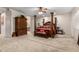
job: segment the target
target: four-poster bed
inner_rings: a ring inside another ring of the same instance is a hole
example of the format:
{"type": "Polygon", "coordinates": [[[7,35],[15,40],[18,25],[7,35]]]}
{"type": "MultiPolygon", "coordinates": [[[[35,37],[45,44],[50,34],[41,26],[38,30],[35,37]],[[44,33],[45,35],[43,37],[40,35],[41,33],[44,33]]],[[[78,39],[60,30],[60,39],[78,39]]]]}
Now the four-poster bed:
{"type": "Polygon", "coordinates": [[[44,23],[45,18],[44,20],[43,18],[43,26],[37,27],[36,26],[36,14],[34,17],[34,34],[35,36],[39,36],[48,38],[49,37],[53,37],[53,39],[56,33],[57,33],[56,29],[57,25],[57,20],[56,16],[54,20],[54,13],[53,12],[49,13],[51,14],[51,21],[44,23]],[[54,22],[55,19],[55,24],[54,22]]]}

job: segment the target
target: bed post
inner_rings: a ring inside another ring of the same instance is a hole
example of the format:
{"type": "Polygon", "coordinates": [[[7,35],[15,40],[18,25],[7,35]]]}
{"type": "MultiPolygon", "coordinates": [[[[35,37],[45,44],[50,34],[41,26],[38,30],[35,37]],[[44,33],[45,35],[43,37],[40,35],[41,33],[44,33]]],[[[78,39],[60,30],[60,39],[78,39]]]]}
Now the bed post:
{"type": "Polygon", "coordinates": [[[53,22],[54,12],[49,13],[51,14],[51,25],[50,23],[51,31],[51,37],[54,37],[53,28],[54,24],[53,26],[53,22]]]}
{"type": "Polygon", "coordinates": [[[56,33],[54,34],[57,34],[57,17],[55,17],[55,29],[56,33]]]}
{"type": "Polygon", "coordinates": [[[44,26],[45,19],[43,19],[43,24],[44,26]]]}
{"type": "Polygon", "coordinates": [[[57,17],[55,17],[55,23],[56,35],[57,33],[57,17]]]}
{"type": "Polygon", "coordinates": [[[34,15],[34,36],[36,33],[36,15],[34,15]]]}

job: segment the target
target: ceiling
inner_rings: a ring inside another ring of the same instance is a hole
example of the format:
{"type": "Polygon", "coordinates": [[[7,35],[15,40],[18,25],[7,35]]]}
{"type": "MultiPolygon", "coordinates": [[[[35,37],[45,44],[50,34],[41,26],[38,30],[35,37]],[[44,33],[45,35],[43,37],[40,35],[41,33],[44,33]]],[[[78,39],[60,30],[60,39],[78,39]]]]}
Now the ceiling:
{"type": "Polygon", "coordinates": [[[5,8],[1,8],[0,6],[0,13],[4,13],[3,12],[7,10],[5,8]]]}
{"type": "MultiPolygon", "coordinates": [[[[58,15],[59,15],[71,12],[74,7],[46,7],[48,10],[46,14],[44,15],[49,16],[50,14],[50,12],[55,12],[57,16],[58,15]]],[[[39,15],[38,12],[38,7],[9,7],[11,8],[22,12],[29,16],[38,15],[39,15]]]]}

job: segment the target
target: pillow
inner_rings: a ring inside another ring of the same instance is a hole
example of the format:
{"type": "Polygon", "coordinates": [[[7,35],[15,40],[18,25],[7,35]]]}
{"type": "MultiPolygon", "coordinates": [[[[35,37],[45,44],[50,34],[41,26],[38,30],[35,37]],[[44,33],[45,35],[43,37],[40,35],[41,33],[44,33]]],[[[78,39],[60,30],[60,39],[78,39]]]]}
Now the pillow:
{"type": "Polygon", "coordinates": [[[44,30],[40,30],[40,32],[44,32],[44,30]]]}

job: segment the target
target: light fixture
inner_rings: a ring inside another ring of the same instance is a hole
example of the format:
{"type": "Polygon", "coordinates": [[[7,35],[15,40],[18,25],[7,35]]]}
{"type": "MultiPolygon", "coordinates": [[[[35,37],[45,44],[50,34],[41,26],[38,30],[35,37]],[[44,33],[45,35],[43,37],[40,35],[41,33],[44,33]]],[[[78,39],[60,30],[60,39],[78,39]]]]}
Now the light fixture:
{"type": "Polygon", "coordinates": [[[56,11],[57,10],[53,9],[54,15],[56,15],[56,11]]]}
{"type": "Polygon", "coordinates": [[[56,12],[54,10],[54,15],[56,15],[56,12]]]}
{"type": "Polygon", "coordinates": [[[42,14],[47,12],[47,8],[41,7],[39,7],[39,11],[38,14],[42,15],[42,14]]]}
{"type": "Polygon", "coordinates": [[[39,15],[42,15],[43,14],[42,10],[40,13],[39,11],[39,15]]]}

